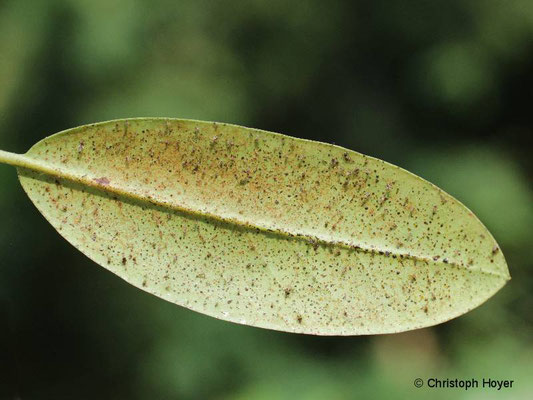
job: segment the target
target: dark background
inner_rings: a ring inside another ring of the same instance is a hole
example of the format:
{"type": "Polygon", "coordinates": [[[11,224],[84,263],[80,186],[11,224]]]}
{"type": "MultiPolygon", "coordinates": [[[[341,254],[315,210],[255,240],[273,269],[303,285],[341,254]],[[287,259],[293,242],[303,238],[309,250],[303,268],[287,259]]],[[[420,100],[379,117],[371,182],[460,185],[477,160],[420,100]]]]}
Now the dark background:
{"type": "Polygon", "coordinates": [[[281,0],[217,1],[161,1],[91,0],[19,1],[0,1],[0,149],[23,153],[42,137],[77,125],[116,118],[150,116],[180,117],[234,123],[338,144],[402,166],[439,185],[473,210],[493,233],[506,256],[513,279],[487,303],[460,318],[438,326],[403,334],[362,337],[313,337],[269,331],[219,321],[173,305],[134,288],[89,260],[60,237],[36,210],[20,188],[13,168],[0,165],[0,398],[43,399],[261,399],[442,398],[531,398],[533,391],[533,307],[532,248],[533,218],[532,183],[533,5],[532,0],[455,0],[293,1],[281,0]],[[417,377],[515,379],[514,388],[498,392],[416,389],[412,381],[417,377]]]}

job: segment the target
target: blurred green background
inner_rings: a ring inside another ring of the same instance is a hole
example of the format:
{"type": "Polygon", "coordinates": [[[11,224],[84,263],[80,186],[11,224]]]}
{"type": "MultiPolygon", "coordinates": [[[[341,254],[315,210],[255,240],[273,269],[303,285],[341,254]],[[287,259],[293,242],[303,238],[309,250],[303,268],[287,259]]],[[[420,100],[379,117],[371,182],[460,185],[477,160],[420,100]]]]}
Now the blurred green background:
{"type": "Polygon", "coordinates": [[[326,1],[315,0],[183,1],[69,0],[30,1],[0,0],[0,149],[23,153],[40,138],[70,127],[114,118],[152,116],[180,117],[234,123],[337,144],[395,163],[439,185],[471,208],[495,235],[506,257],[513,278],[499,293],[478,309],[443,325],[402,334],[365,337],[312,337],[269,331],[222,322],[175,306],[136,289],[90,261],[61,238],[32,205],[20,188],[13,168],[0,165],[0,399],[354,399],[358,398],[469,399],[533,399],[533,280],[532,121],[533,67],[533,2],[529,0],[418,0],[326,1]],[[515,379],[514,387],[503,391],[414,388],[415,377],[515,379]]]}

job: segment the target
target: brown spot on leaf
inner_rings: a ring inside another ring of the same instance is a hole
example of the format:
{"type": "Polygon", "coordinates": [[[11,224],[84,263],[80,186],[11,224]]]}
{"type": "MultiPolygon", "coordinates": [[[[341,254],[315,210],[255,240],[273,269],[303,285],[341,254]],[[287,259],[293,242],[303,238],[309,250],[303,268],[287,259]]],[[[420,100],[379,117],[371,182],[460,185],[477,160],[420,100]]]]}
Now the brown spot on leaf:
{"type": "Polygon", "coordinates": [[[100,177],[102,178],[97,178],[93,179],[95,182],[101,185],[106,186],[110,184],[110,180],[106,177],[100,177]]]}

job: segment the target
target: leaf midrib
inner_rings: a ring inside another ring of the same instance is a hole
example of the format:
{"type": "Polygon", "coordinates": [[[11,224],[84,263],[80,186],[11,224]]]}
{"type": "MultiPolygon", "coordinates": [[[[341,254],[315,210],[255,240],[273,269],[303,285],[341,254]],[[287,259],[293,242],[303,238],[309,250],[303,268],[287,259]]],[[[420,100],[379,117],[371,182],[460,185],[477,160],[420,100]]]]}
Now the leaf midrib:
{"type": "Polygon", "coordinates": [[[229,217],[225,217],[207,212],[196,210],[180,205],[159,200],[149,196],[124,190],[109,184],[100,184],[93,178],[78,173],[39,159],[35,159],[28,155],[8,153],[0,150],[0,161],[20,168],[74,182],[84,186],[123,197],[187,214],[204,218],[247,229],[265,232],[287,239],[302,240],[313,246],[326,246],[342,248],[354,251],[375,254],[382,257],[390,257],[395,256],[401,259],[407,259],[434,265],[454,267],[464,271],[478,272],[508,280],[509,278],[499,273],[482,268],[474,265],[468,268],[454,261],[442,262],[435,261],[429,256],[418,255],[365,246],[361,246],[342,241],[327,239],[314,235],[290,232],[279,228],[271,228],[259,225],[253,225],[248,222],[229,217]]]}

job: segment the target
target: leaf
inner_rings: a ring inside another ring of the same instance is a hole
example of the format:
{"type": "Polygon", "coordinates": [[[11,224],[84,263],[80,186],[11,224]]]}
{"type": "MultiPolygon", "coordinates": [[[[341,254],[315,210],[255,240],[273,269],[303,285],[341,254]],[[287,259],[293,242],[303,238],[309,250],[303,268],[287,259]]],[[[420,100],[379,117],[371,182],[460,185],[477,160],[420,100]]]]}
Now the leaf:
{"type": "Polygon", "coordinates": [[[354,335],[398,332],[433,325],[461,315],[487,300],[510,279],[504,256],[490,233],[465,206],[427,181],[386,162],[335,146],[232,125],[178,119],[132,119],[105,122],[71,129],[46,138],[32,147],[25,156],[0,151],[0,161],[17,166],[22,186],[44,217],[70,242],[90,258],[137,287],[169,301],[224,320],[276,330],[321,335],[354,335]]]}

